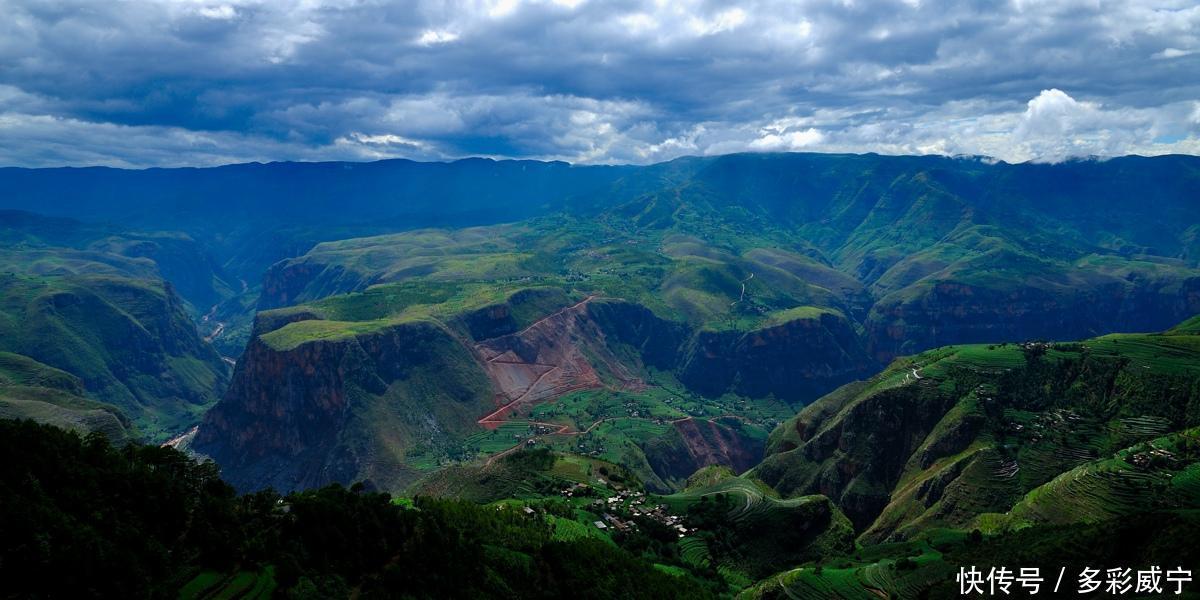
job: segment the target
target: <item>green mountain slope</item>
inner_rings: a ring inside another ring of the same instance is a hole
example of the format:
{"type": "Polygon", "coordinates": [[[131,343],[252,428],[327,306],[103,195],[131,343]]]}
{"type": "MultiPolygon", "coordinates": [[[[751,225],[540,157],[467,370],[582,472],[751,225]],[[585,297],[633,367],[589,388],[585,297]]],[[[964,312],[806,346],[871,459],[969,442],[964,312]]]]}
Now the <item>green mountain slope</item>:
{"type": "Polygon", "coordinates": [[[65,275],[37,276],[8,272],[0,286],[0,349],[26,356],[79,378],[86,396],[114,406],[131,419],[141,433],[154,440],[178,432],[196,422],[224,388],[228,369],[213,349],[202,341],[170,286],[158,280],[112,275],[65,275]]]}
{"type": "MultiPolygon", "coordinates": [[[[129,171],[114,169],[0,169],[6,206],[102,222],[117,222],[146,231],[181,230],[204,246],[221,266],[226,289],[249,296],[222,308],[218,322],[226,325],[222,351],[235,356],[250,332],[249,312],[263,272],[280,260],[292,261],[320,242],[434,226],[450,228],[513,222],[563,213],[586,218],[604,215],[640,231],[672,232],[724,250],[780,249],[800,255],[863,291],[846,315],[869,331],[865,344],[879,361],[945,344],[1032,338],[1078,339],[1111,331],[1158,331],[1197,312],[1197,208],[1192,193],[1200,181],[1200,162],[1188,155],[1015,165],[963,158],[795,153],[691,157],[643,167],[586,167],[531,161],[462,160],[451,163],[408,162],[235,165],[220,168],[129,171]],[[1010,313],[998,308],[1003,299],[1017,308],[1010,313]]],[[[361,287],[399,269],[342,265],[342,274],[305,260],[289,269],[275,268],[265,284],[262,307],[275,307],[361,287]]],[[[704,314],[719,304],[712,296],[681,293],[678,302],[704,314]]],[[[202,272],[178,277],[177,287],[191,302],[191,282],[209,280],[202,272]]],[[[837,279],[827,272],[811,283],[837,279]]]]}
{"type": "Polygon", "coordinates": [[[796,564],[827,555],[841,555],[854,549],[853,530],[849,522],[827,498],[819,496],[781,500],[759,483],[735,476],[727,467],[710,466],[695,473],[682,492],[666,495],[647,494],[635,474],[614,464],[592,458],[542,449],[517,451],[482,465],[453,467],[431,474],[411,488],[408,493],[465,499],[495,505],[499,510],[529,507],[545,514],[555,524],[556,536],[596,538],[641,551],[642,555],[674,570],[697,573],[723,583],[732,593],[749,585],[755,580],[796,564]]]}
{"type": "Polygon", "coordinates": [[[736,397],[706,398],[687,391],[671,374],[688,331],[683,324],[662,319],[637,304],[580,292],[565,282],[528,287],[529,282],[513,282],[510,289],[480,283],[415,281],[376,287],[366,293],[335,297],[308,305],[262,313],[254,340],[238,365],[227,397],[210,413],[198,436],[196,449],[217,459],[237,486],[272,484],[284,489],[321,482],[368,478],[385,489],[398,489],[444,462],[494,454],[534,437],[563,450],[586,451],[630,467],[662,490],[714,460],[747,468],[760,457],[766,430],[784,407],[773,401],[747,405],[736,397]],[[730,423],[691,419],[723,417],[741,411],[730,423]]]}
{"type": "MultiPolygon", "coordinates": [[[[816,402],[773,433],[767,457],[752,473],[785,494],[823,493],[832,496],[855,523],[863,541],[905,540],[931,528],[995,528],[1016,517],[980,517],[988,513],[1008,514],[1028,494],[1039,497],[1043,485],[1055,490],[1063,480],[1089,486],[1098,471],[1121,481],[1123,469],[1106,463],[1123,449],[1200,424],[1200,337],[1172,332],[1164,334],[1115,334],[1078,343],[947,347],[899,360],[867,383],[851,385],[816,402]]],[[[1123,490],[1096,492],[1094,498],[1111,498],[1112,505],[1095,508],[1097,516],[1126,514],[1119,500],[1133,494],[1146,500],[1145,511],[1155,507],[1149,490],[1140,494],[1138,486],[1151,486],[1157,479],[1133,476],[1123,490]]]]}
{"type": "Polygon", "coordinates": [[[210,257],[204,246],[186,234],[178,232],[137,232],[106,224],[88,223],[66,218],[54,218],[21,211],[0,210],[0,252],[4,263],[19,261],[32,263],[21,270],[39,274],[100,274],[96,267],[103,265],[104,271],[132,274],[142,278],[160,278],[170,282],[179,296],[184,299],[191,314],[197,317],[235,294],[235,287],[230,276],[210,257]]]}
{"type": "MultiPolygon", "coordinates": [[[[772,433],[765,461],[744,476],[764,481],[787,498],[812,493],[827,493],[853,522],[858,541],[853,551],[827,553],[755,583],[740,594],[746,598],[961,598],[955,577],[962,567],[1038,567],[1047,578],[1041,593],[1048,593],[1062,568],[1066,593],[1075,594],[1079,571],[1099,565],[1196,569],[1200,560],[1189,540],[1198,526],[1200,457],[1200,340],[1188,321],[1162,334],[1115,334],[1076,343],[944,347],[899,360],[873,379],[848,385],[812,404],[772,433]]],[[[1197,591],[1185,583],[1183,597],[1196,597],[1197,591]]]]}
{"type": "MultiPolygon", "coordinates": [[[[1018,582],[1007,587],[1011,596],[1088,597],[1079,593],[1079,576],[1084,569],[1098,569],[1097,565],[1129,565],[1132,581],[1129,593],[1135,588],[1137,571],[1159,567],[1162,595],[1180,598],[1194,598],[1198,595],[1192,583],[1182,583],[1182,594],[1175,595],[1178,584],[1166,582],[1160,574],[1168,570],[1185,569],[1194,572],[1200,559],[1192,539],[1200,530],[1200,512],[1191,510],[1145,513],[1094,523],[1028,528],[997,536],[978,537],[958,532],[945,532],[917,541],[865,547],[853,555],[831,557],[766,578],[740,593],[739,598],[816,600],[834,598],[869,600],[884,597],[906,600],[962,598],[956,578],[960,569],[981,568],[985,577],[991,568],[1006,567],[1015,574],[1021,568],[1038,569],[1039,583],[1036,596],[1018,582]],[[1064,577],[1057,584],[1060,571],[1064,577]]],[[[1005,595],[997,586],[995,596],[1005,595]]],[[[989,589],[986,580],[983,588],[985,596],[989,589]]]]}
{"type": "Polygon", "coordinates": [[[21,355],[0,351],[0,419],[29,419],[82,433],[101,432],[117,445],[131,438],[131,423],[116,407],[91,400],[86,397],[83,385],[79,378],[21,355]]]}
{"type": "Polygon", "coordinates": [[[8,412],[83,429],[99,428],[120,439],[134,434],[158,441],[192,426],[223,391],[228,381],[228,367],[200,334],[191,320],[201,312],[196,303],[218,302],[229,293],[221,277],[194,241],[180,234],[132,234],[109,227],[12,211],[0,211],[0,351],[22,356],[24,372],[58,372],[74,383],[63,387],[59,379],[29,376],[4,388],[8,412]],[[164,276],[181,283],[189,297],[183,298],[164,276]]]}

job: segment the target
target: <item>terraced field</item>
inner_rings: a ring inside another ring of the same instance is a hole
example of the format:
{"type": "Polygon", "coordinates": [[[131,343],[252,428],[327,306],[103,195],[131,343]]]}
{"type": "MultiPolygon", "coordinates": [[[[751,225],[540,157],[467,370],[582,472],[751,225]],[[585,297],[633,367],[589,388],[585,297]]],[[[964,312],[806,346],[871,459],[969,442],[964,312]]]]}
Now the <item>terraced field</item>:
{"type": "Polygon", "coordinates": [[[1119,452],[1111,458],[1089,462],[1068,471],[1031,491],[1006,514],[998,518],[989,517],[987,523],[1009,529],[1019,529],[1033,525],[1076,523],[1095,523],[1129,515],[1177,507],[1200,506],[1200,495],[1195,480],[1200,453],[1196,439],[1197,430],[1193,429],[1153,440],[1119,452]]]}
{"type": "Polygon", "coordinates": [[[707,544],[701,539],[694,536],[681,538],[678,543],[683,560],[688,564],[700,568],[708,568],[711,563],[711,556],[707,544]]]}
{"type": "Polygon", "coordinates": [[[681,493],[660,497],[674,512],[684,512],[707,496],[727,495],[735,500],[728,514],[729,519],[734,522],[740,522],[769,510],[773,503],[781,503],[777,498],[767,498],[761,488],[750,480],[734,477],[730,477],[713,484],[696,489],[690,489],[681,493]]]}
{"type": "Polygon", "coordinates": [[[977,528],[987,531],[1066,521],[1069,513],[1085,523],[1176,505],[1181,501],[1158,497],[1171,478],[1122,462],[1098,465],[1118,451],[1200,423],[1200,336],[1176,334],[1121,334],[1075,343],[980,344],[947,346],[895,361],[887,370],[863,384],[849,386],[817,401],[772,434],[771,454],[751,472],[790,496],[830,490],[861,530],[863,544],[909,539],[932,527],[977,528]]]}
{"type": "Polygon", "coordinates": [[[242,571],[232,574],[223,574],[211,571],[207,571],[198,575],[179,591],[179,600],[268,600],[273,597],[276,586],[273,567],[268,567],[260,572],[242,571]]]}
{"type": "Polygon", "coordinates": [[[1120,461],[1113,460],[1087,464],[1064,473],[1050,482],[1032,491],[1012,509],[1008,519],[1008,528],[1019,528],[1035,524],[1057,524],[1073,522],[1098,522],[1155,508],[1154,490],[1166,483],[1167,477],[1163,474],[1138,471],[1120,461]]]}
{"type": "Polygon", "coordinates": [[[1111,334],[1088,341],[1085,345],[1092,352],[1096,354],[1123,358],[1131,361],[1133,367],[1168,374],[1193,374],[1200,373],[1200,364],[1195,359],[1200,352],[1200,336],[1192,335],[1149,334],[1111,334]]]}
{"type": "Polygon", "coordinates": [[[557,541],[571,541],[588,538],[600,539],[612,543],[611,538],[592,525],[586,522],[554,516],[547,516],[548,520],[553,528],[553,539],[557,541]]]}
{"type": "Polygon", "coordinates": [[[716,562],[718,567],[729,569],[728,580],[747,576],[760,577],[800,561],[827,553],[845,552],[852,548],[852,530],[844,516],[823,495],[786,499],[772,498],[772,491],[753,481],[737,477],[727,477],[719,481],[691,488],[681,493],[661,497],[661,501],[675,514],[692,514],[715,501],[728,508],[718,521],[736,541],[736,551],[731,554],[724,549],[716,556],[708,534],[691,536],[681,541],[681,549],[690,564],[701,566],[716,562]]]}
{"type": "Polygon", "coordinates": [[[532,423],[527,420],[516,419],[504,422],[493,429],[480,431],[464,439],[462,445],[465,449],[487,455],[495,454],[509,449],[532,437],[532,423]]]}
{"type": "Polygon", "coordinates": [[[785,598],[797,600],[822,600],[832,598],[847,600],[878,600],[882,598],[918,599],[933,586],[953,576],[951,567],[942,563],[942,554],[927,544],[916,546],[897,546],[890,553],[890,557],[873,562],[865,562],[844,558],[835,560],[830,564],[793,569],[764,580],[742,596],[754,598],[785,598]]]}

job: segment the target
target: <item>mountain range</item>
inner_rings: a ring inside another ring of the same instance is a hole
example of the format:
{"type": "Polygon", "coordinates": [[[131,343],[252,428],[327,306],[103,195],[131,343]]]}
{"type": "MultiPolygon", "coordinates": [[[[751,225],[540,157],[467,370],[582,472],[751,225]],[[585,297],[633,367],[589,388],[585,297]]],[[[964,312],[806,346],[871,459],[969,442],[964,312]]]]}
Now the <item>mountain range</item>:
{"type": "MultiPolygon", "coordinates": [[[[1197,433],[1200,414],[1200,209],[1200,157],[1182,156],[1013,164],[973,158],[808,154],[743,154],[688,158],[647,166],[584,166],[528,161],[245,164],[208,169],[0,169],[0,414],[125,441],[168,444],[220,466],[222,478],[245,496],[267,487],[285,494],[354,483],[360,491],[528,507],[564,538],[597,537],[711,593],[798,597],[947,594],[955,561],[985,551],[1008,557],[1035,537],[1044,551],[1030,559],[1076,561],[1066,541],[1093,540],[1102,524],[1161,516],[1158,527],[1195,528],[1197,433]],[[651,513],[635,500],[647,497],[663,508],[651,513]],[[582,485],[600,496],[565,496],[582,485]],[[619,508],[595,509],[608,496],[619,508]]],[[[1111,557],[1149,559],[1163,551],[1132,542],[1111,557]]],[[[543,562],[549,549],[504,547],[543,562]]],[[[278,570],[280,556],[258,562],[278,570]]]]}

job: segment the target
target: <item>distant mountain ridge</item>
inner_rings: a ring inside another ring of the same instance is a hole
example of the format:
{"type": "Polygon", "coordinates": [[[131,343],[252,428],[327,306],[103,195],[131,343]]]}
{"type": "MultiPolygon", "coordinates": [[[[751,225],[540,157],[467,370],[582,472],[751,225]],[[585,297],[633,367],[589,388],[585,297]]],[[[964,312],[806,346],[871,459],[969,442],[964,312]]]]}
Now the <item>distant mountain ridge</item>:
{"type": "MultiPolygon", "coordinates": [[[[756,207],[791,224],[815,221],[834,225],[870,210],[862,201],[901,174],[923,172],[945,174],[936,178],[947,191],[995,207],[1018,195],[1025,199],[1000,212],[1018,212],[1031,209],[1060,218],[1079,207],[1058,201],[1073,196],[1088,198],[1107,211],[1135,197],[1141,201],[1125,205],[1125,214],[1156,216],[1172,230],[1184,222],[1172,199],[1189,196],[1196,188],[1200,157],[1176,155],[1149,158],[1132,156],[1099,161],[1075,161],[1056,164],[992,163],[970,158],[794,153],[688,157],[646,166],[583,166],[527,160],[464,159],[452,162],[424,163],[397,159],[366,163],[251,163],[208,168],[126,170],[103,167],[35,169],[0,167],[0,189],[6,190],[0,206],[151,229],[180,229],[201,237],[241,238],[250,231],[317,224],[332,229],[347,227],[365,233],[433,226],[452,227],[514,221],[560,210],[584,210],[614,206],[636,198],[679,189],[705,189],[724,199],[722,203],[756,207]]],[[[1170,240],[1154,240],[1143,224],[1134,241],[1150,247],[1170,240]]],[[[217,242],[218,255],[227,259],[238,245],[230,238],[217,242]]],[[[1190,238],[1188,256],[1196,258],[1196,240],[1190,238]]],[[[822,239],[838,240],[840,236],[825,230],[822,239]]],[[[1178,248],[1162,248],[1161,253],[1176,256],[1178,248]]]]}

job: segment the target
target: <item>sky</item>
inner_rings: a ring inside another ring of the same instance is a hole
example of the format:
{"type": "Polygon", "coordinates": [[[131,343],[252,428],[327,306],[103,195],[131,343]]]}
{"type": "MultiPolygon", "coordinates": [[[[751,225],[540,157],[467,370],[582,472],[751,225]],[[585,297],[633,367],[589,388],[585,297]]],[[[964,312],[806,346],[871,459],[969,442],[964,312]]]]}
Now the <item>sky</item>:
{"type": "Polygon", "coordinates": [[[1194,0],[1128,1],[1088,0],[941,1],[919,0],[756,1],[506,0],[384,2],[369,0],[0,0],[0,166],[204,166],[249,161],[418,159],[445,160],[471,156],[565,160],[574,163],[653,163],[681,156],[766,151],[979,155],[1012,162],[1054,162],[1076,157],[1200,152],[1200,4],[1194,0]]]}

